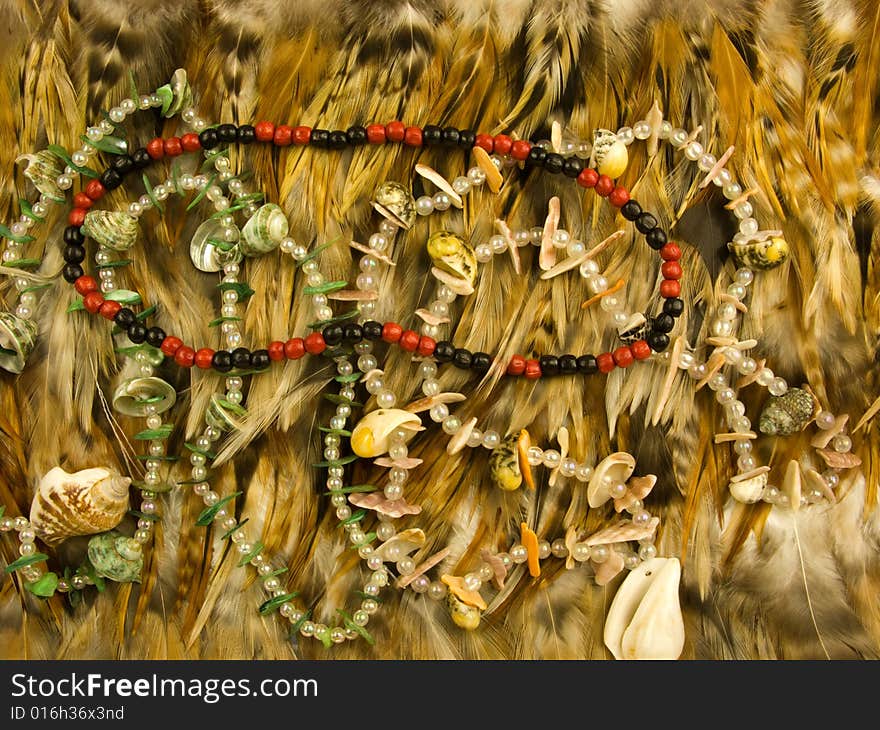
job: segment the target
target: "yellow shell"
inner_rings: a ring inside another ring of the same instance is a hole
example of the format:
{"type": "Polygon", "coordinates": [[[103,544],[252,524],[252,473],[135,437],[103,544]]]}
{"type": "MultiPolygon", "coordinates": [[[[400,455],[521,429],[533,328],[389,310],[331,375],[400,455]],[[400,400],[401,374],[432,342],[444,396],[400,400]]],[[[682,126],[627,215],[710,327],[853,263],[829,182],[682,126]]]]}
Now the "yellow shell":
{"type": "Polygon", "coordinates": [[[530,443],[528,432],[524,429],[505,438],[499,446],[492,451],[489,463],[490,473],[494,483],[502,490],[511,491],[518,489],[522,484],[524,477],[530,488],[534,489],[530,466],[528,462],[527,453],[530,443]]]}
{"type": "Polygon", "coordinates": [[[786,240],[780,237],[771,237],[762,241],[753,241],[746,243],[728,243],[728,248],[734,255],[739,264],[765,270],[773,268],[785,262],[789,255],[789,247],[786,240]]]}
{"type": "Polygon", "coordinates": [[[614,179],[618,178],[625,170],[628,164],[628,151],[626,145],[618,139],[616,134],[608,130],[601,129],[594,132],[594,157],[596,164],[596,169],[602,174],[614,179]]]}
{"type": "Polygon", "coordinates": [[[477,629],[480,623],[481,617],[481,612],[479,608],[467,605],[450,592],[447,597],[447,603],[453,622],[460,628],[470,631],[477,629]]]}
{"type": "Polygon", "coordinates": [[[401,409],[383,409],[379,408],[369,413],[360,420],[352,432],[350,441],[352,450],[357,456],[364,458],[371,458],[380,456],[388,451],[389,445],[389,437],[396,428],[403,428],[408,435],[407,440],[412,437],[416,431],[421,429],[421,420],[417,415],[401,409]]]}
{"type": "Polygon", "coordinates": [[[427,253],[438,268],[456,276],[467,282],[472,286],[476,282],[477,270],[477,262],[474,250],[459,236],[448,231],[441,230],[432,234],[427,243],[427,253]]]}

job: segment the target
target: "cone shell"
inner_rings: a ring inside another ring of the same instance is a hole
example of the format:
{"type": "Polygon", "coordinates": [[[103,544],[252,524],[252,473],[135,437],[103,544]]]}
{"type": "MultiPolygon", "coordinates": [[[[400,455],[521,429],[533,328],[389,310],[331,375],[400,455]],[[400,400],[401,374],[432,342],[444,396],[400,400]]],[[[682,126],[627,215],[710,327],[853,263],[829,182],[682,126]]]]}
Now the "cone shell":
{"type": "Polygon", "coordinates": [[[421,420],[417,415],[401,409],[376,409],[362,418],[355,427],[350,438],[352,451],[358,456],[365,458],[371,458],[380,456],[388,451],[390,435],[398,428],[404,428],[409,435],[407,441],[421,426],[421,420]]]}
{"type": "Polygon", "coordinates": [[[270,203],[261,206],[253,216],[245,224],[241,234],[240,248],[243,254],[250,257],[259,256],[272,251],[279,247],[282,240],[288,233],[289,227],[288,221],[283,211],[278,205],[270,203]]]}
{"type": "Polygon", "coordinates": [[[154,377],[132,378],[123,382],[116,390],[113,397],[113,407],[122,414],[132,416],[146,416],[146,409],[148,405],[153,407],[155,413],[165,412],[173,406],[176,400],[176,392],[170,384],[160,378],[154,377]]]}
{"type": "Polygon", "coordinates": [[[225,250],[215,245],[214,241],[221,241],[223,228],[219,221],[214,219],[204,221],[196,230],[190,244],[190,257],[195,267],[201,271],[211,273],[219,271],[227,263],[238,263],[242,257],[242,253],[237,245],[225,250]]]}
{"type": "Polygon", "coordinates": [[[619,177],[625,170],[628,164],[628,151],[626,145],[620,140],[614,132],[604,129],[600,129],[593,132],[593,149],[596,168],[600,173],[614,179],[619,177]]]}
{"type": "Polygon", "coordinates": [[[121,583],[140,582],[144,558],[141,545],[135,540],[115,532],[110,532],[95,536],[88,543],[88,554],[89,560],[94,567],[97,575],[121,583]]]}
{"type": "MultiPolygon", "coordinates": [[[[492,451],[489,462],[490,474],[494,483],[502,490],[511,491],[518,489],[522,484],[525,473],[530,471],[527,455],[529,440],[528,434],[524,429],[505,438],[497,448],[492,451]]],[[[526,478],[531,487],[532,482],[530,478],[526,478]]]]}
{"type": "Polygon", "coordinates": [[[474,250],[459,236],[448,231],[437,231],[429,237],[427,244],[427,251],[429,256],[438,268],[459,278],[473,286],[477,276],[477,262],[474,250]]]}
{"type": "Polygon", "coordinates": [[[59,159],[49,151],[42,151],[37,153],[21,155],[16,161],[26,160],[28,164],[22,174],[31,181],[39,192],[58,202],[63,202],[66,196],[57,183],[57,178],[62,174],[62,170],[59,159]]]}
{"type": "Polygon", "coordinates": [[[808,422],[812,419],[815,406],[815,400],[811,394],[801,388],[790,388],[782,396],[771,396],[762,411],[759,420],[759,429],[763,434],[784,436],[791,435],[804,429],[808,422]]]}
{"type": "Polygon", "coordinates": [[[41,480],[31,506],[30,520],[39,536],[50,546],[72,536],[94,534],[111,530],[119,524],[129,508],[129,487],[131,480],[102,467],[86,469],[73,473],[68,473],[59,467],[54,467],[41,480]]]}
{"type": "Polygon", "coordinates": [[[117,251],[125,251],[132,247],[137,238],[138,228],[138,220],[126,212],[102,210],[90,210],[85,215],[82,231],[83,234],[91,238],[101,246],[117,251]]]}
{"type": "Polygon", "coordinates": [[[389,181],[380,185],[375,192],[372,202],[373,207],[382,215],[400,227],[408,230],[414,223],[416,216],[415,201],[409,190],[399,183],[389,181]]]}
{"type": "Polygon", "coordinates": [[[34,346],[37,332],[36,324],[30,320],[22,319],[8,312],[0,312],[0,368],[15,374],[21,373],[34,346]]]}
{"type": "Polygon", "coordinates": [[[588,502],[591,509],[600,507],[611,498],[609,488],[611,484],[618,482],[626,482],[632,474],[635,468],[635,459],[631,454],[624,452],[617,452],[608,456],[596,465],[588,485],[588,502]]]}
{"type": "Polygon", "coordinates": [[[771,269],[785,262],[789,256],[789,246],[783,237],[771,237],[763,241],[754,241],[746,243],[728,243],[728,247],[739,265],[764,270],[771,269]]]}

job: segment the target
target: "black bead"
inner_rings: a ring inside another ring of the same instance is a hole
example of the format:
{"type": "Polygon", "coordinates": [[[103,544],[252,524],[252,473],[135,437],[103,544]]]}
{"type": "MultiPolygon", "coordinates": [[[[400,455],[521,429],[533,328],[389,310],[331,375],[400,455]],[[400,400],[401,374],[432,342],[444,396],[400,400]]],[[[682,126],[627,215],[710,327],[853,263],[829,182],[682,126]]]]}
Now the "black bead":
{"type": "Polygon", "coordinates": [[[235,125],[226,123],[228,124],[221,124],[216,128],[219,141],[223,143],[234,143],[237,139],[237,129],[235,125]]]}
{"type": "Polygon", "coordinates": [[[539,363],[542,375],[554,375],[559,373],[559,360],[557,356],[553,355],[544,355],[539,358],[539,363]]]}
{"type": "Polygon", "coordinates": [[[558,358],[559,371],[564,374],[571,374],[577,372],[578,368],[577,359],[573,354],[564,354],[558,358]]]}
{"type": "Polygon", "coordinates": [[[117,171],[112,168],[107,168],[100,176],[100,181],[106,190],[113,190],[117,188],[122,184],[123,180],[122,176],[117,171]]]}
{"type": "Polygon", "coordinates": [[[442,141],[445,146],[457,146],[460,139],[460,134],[459,130],[453,127],[446,127],[442,129],[442,141]]]}
{"type": "Polygon", "coordinates": [[[667,333],[671,331],[675,324],[675,319],[670,315],[666,313],[661,313],[654,318],[652,328],[656,332],[667,333]]]}
{"type": "Polygon", "coordinates": [[[211,364],[212,368],[220,372],[227,372],[232,369],[232,358],[230,352],[223,350],[218,350],[213,355],[211,364]]]}
{"type": "Polygon", "coordinates": [[[73,283],[84,274],[82,267],[78,264],[68,264],[63,267],[62,274],[63,278],[69,283],[73,283]]]}
{"type": "Polygon", "coordinates": [[[572,156],[564,160],[562,171],[565,176],[576,179],[583,169],[583,162],[576,157],[572,156]]]}
{"type": "Polygon", "coordinates": [[[664,300],[663,308],[663,312],[675,318],[679,317],[684,311],[684,303],[682,299],[678,298],[669,298],[664,300]]]}
{"type": "Polygon", "coordinates": [[[203,149],[209,150],[217,147],[220,142],[220,139],[216,128],[209,128],[204,130],[198,135],[200,143],[203,149]]]}
{"type": "Polygon", "coordinates": [[[70,225],[66,227],[63,234],[63,241],[67,244],[83,244],[85,240],[85,236],[81,231],[79,227],[70,225]]]}
{"type": "Polygon", "coordinates": [[[329,146],[329,140],[330,134],[329,130],[318,128],[312,130],[310,137],[310,143],[314,146],[320,148],[325,148],[329,146]]]}
{"type": "Polygon", "coordinates": [[[239,125],[237,132],[237,138],[240,143],[247,144],[253,143],[256,139],[255,129],[253,125],[246,124],[244,125],[239,125]]]}
{"type": "Polygon", "coordinates": [[[466,349],[462,348],[458,348],[454,350],[452,361],[455,366],[464,369],[469,369],[472,361],[472,354],[466,349]]]}
{"type": "Polygon", "coordinates": [[[587,374],[592,374],[598,372],[598,367],[596,359],[593,355],[588,354],[577,357],[577,366],[580,373],[587,374]]]}
{"type": "Polygon", "coordinates": [[[85,249],[82,245],[74,244],[69,244],[64,248],[63,257],[66,263],[80,264],[85,258],[86,253],[85,249]]]}
{"type": "Polygon", "coordinates": [[[139,148],[132,153],[132,159],[135,169],[141,169],[145,168],[152,163],[152,159],[145,148],[139,148]]]}
{"type": "Polygon", "coordinates": [[[668,347],[670,340],[667,334],[660,332],[650,332],[647,337],[646,340],[651,349],[657,352],[662,352],[668,347]]]}
{"type": "Polygon", "coordinates": [[[492,358],[488,353],[482,352],[474,352],[471,358],[471,364],[470,366],[472,370],[483,373],[488,371],[490,369],[492,362],[492,358]]]}
{"type": "Polygon", "coordinates": [[[167,334],[161,328],[154,326],[148,329],[146,333],[146,339],[147,343],[157,348],[161,346],[167,334]]]}
{"type": "Polygon", "coordinates": [[[129,308],[123,306],[117,313],[114,318],[114,321],[121,329],[126,330],[137,321],[135,313],[129,308]]]}
{"type": "Polygon", "coordinates": [[[247,348],[241,347],[231,351],[231,360],[232,364],[235,368],[244,369],[250,367],[250,352],[247,348]]]}
{"type": "Polygon", "coordinates": [[[139,322],[136,322],[129,326],[127,334],[130,341],[136,344],[140,344],[145,340],[147,333],[147,328],[139,322]]]}
{"type": "Polygon", "coordinates": [[[535,166],[539,166],[543,165],[546,159],[548,153],[543,148],[536,146],[532,146],[525,162],[528,165],[535,166]]]}
{"type": "Polygon", "coordinates": [[[558,174],[562,172],[564,166],[565,160],[562,156],[556,153],[547,153],[544,162],[544,167],[550,174],[558,174]]]}
{"type": "Polygon", "coordinates": [[[259,370],[267,368],[271,362],[269,355],[268,350],[264,349],[260,349],[253,352],[250,357],[250,363],[252,368],[259,370]]]}
{"type": "Polygon", "coordinates": [[[423,145],[429,145],[441,143],[443,136],[443,131],[438,125],[426,125],[423,129],[423,145]]]}
{"type": "Polygon", "coordinates": [[[635,220],[636,226],[640,233],[646,234],[657,226],[657,220],[655,216],[650,213],[642,212],[635,220]]]}
{"type": "Polygon", "coordinates": [[[322,331],[322,333],[324,340],[328,346],[333,346],[337,345],[342,341],[343,335],[343,329],[341,325],[337,324],[333,324],[325,327],[322,331]]]}
{"type": "Polygon", "coordinates": [[[343,131],[338,130],[330,132],[328,144],[330,148],[338,150],[343,149],[348,145],[348,139],[346,133],[343,131]]]}
{"type": "Polygon", "coordinates": [[[134,163],[133,158],[127,155],[119,155],[114,157],[111,163],[111,167],[121,175],[126,175],[134,169],[134,163]]]}
{"type": "Polygon", "coordinates": [[[665,232],[661,228],[657,227],[650,230],[646,235],[646,241],[650,248],[657,250],[661,249],[667,243],[667,237],[665,232]]]}
{"type": "Polygon", "coordinates": [[[633,221],[637,219],[642,212],[640,204],[634,200],[630,200],[621,207],[621,214],[626,220],[633,221]]]}
{"type": "Polygon", "coordinates": [[[470,150],[475,145],[476,133],[472,130],[459,130],[459,139],[458,146],[463,149],[470,150]]]}
{"type": "Polygon", "coordinates": [[[358,342],[364,339],[364,331],[362,325],[355,323],[348,323],[343,326],[343,339],[348,342],[358,342]]]}
{"type": "Polygon", "coordinates": [[[455,347],[451,342],[443,340],[436,343],[434,353],[434,357],[438,362],[445,363],[452,361],[455,354],[455,347]]]}
{"type": "Polygon", "coordinates": [[[362,326],[364,338],[368,340],[379,340],[382,336],[383,325],[379,322],[373,320],[369,320],[364,322],[362,326]]]}
{"type": "Polygon", "coordinates": [[[348,143],[354,145],[364,145],[367,141],[366,129],[362,126],[351,126],[346,132],[348,143]]]}

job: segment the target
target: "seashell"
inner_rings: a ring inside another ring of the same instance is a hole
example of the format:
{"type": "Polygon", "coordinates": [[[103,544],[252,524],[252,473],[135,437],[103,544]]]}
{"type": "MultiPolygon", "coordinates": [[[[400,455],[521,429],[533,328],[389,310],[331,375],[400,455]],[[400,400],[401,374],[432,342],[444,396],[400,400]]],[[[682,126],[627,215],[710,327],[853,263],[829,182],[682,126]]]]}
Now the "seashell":
{"type": "Polygon", "coordinates": [[[441,230],[433,233],[429,238],[427,244],[427,252],[436,267],[453,275],[473,286],[477,276],[477,262],[474,250],[459,236],[448,231],[441,230]]]}
{"type": "Polygon", "coordinates": [[[91,238],[100,245],[116,251],[125,251],[132,247],[137,239],[138,227],[138,220],[126,212],[103,210],[91,210],[86,213],[82,227],[82,233],[91,238]]]}
{"type": "Polygon", "coordinates": [[[645,338],[649,330],[646,317],[640,313],[634,313],[629,318],[618,330],[620,340],[625,344],[630,345],[637,341],[645,338]]]}
{"type": "Polygon", "coordinates": [[[462,425],[460,429],[450,439],[446,449],[449,455],[454,455],[463,449],[466,445],[469,437],[477,423],[477,417],[472,417],[462,425]]]}
{"type": "Polygon", "coordinates": [[[836,417],[831,427],[827,429],[819,429],[810,442],[810,445],[817,449],[821,449],[827,447],[836,435],[843,431],[848,421],[849,417],[846,413],[836,417]]]}
{"type": "Polygon", "coordinates": [[[496,219],[495,225],[499,232],[504,238],[507,244],[509,254],[511,258],[515,273],[521,275],[521,262],[516,241],[514,239],[513,234],[509,227],[504,220],[496,219]]]}
{"type": "Polygon", "coordinates": [[[623,569],[625,564],[623,556],[615,550],[611,550],[607,559],[603,562],[598,564],[591,560],[591,564],[594,569],[594,580],[598,586],[604,586],[611,582],[623,569]]]}
{"type": "Polygon", "coordinates": [[[31,505],[30,519],[38,535],[49,545],[54,545],[68,537],[79,535],[90,535],[113,529],[120,523],[129,507],[129,487],[131,480],[102,467],[86,469],[71,474],[56,466],[42,477],[31,505]]]}
{"type": "Polygon", "coordinates": [[[593,132],[593,152],[596,168],[600,173],[614,179],[618,178],[625,170],[628,164],[628,151],[626,145],[620,140],[614,132],[604,129],[598,129],[593,132]]]}
{"type": "Polygon", "coordinates": [[[485,173],[487,186],[492,193],[499,193],[503,183],[503,178],[499,169],[493,162],[491,157],[482,147],[472,147],[472,152],[479,168],[485,173]]]}
{"type": "Polygon", "coordinates": [[[503,590],[507,572],[507,567],[502,559],[487,549],[483,548],[480,552],[481,559],[493,569],[493,579],[499,590],[503,590]]]}
{"type": "Polygon", "coordinates": [[[463,577],[445,574],[441,576],[441,581],[449,587],[450,594],[455,596],[458,600],[467,605],[483,610],[487,610],[487,604],[479,592],[467,588],[463,577]]]}
{"type": "Polygon", "coordinates": [[[245,224],[242,230],[239,246],[243,254],[250,257],[259,256],[277,249],[289,230],[288,220],[280,207],[272,203],[268,203],[261,206],[256,212],[245,224]]]}
{"type": "Polygon", "coordinates": [[[22,174],[31,181],[38,191],[59,203],[64,201],[66,195],[57,184],[57,179],[63,172],[58,158],[49,151],[45,150],[40,152],[31,154],[23,154],[16,158],[16,163],[26,159],[28,164],[22,174]]]}
{"type": "Polygon", "coordinates": [[[789,255],[789,247],[784,238],[777,236],[772,236],[762,241],[752,241],[745,243],[728,242],[728,247],[739,265],[765,270],[774,268],[786,261],[789,255]]]}
{"type": "Polygon", "coordinates": [[[828,467],[835,469],[849,469],[861,465],[862,461],[860,457],[850,452],[842,453],[827,449],[817,449],[817,453],[822,457],[828,467]]]}
{"type": "Polygon", "coordinates": [[[531,577],[539,577],[541,573],[539,551],[539,544],[536,533],[524,522],[521,522],[521,543],[527,548],[527,564],[531,577]]]}
{"type": "Polygon", "coordinates": [[[808,469],[805,474],[805,481],[812,489],[819,492],[831,503],[835,503],[837,499],[835,494],[826,481],[818,472],[813,469],[808,469]]]}
{"type": "Polygon", "coordinates": [[[737,501],[748,504],[754,503],[760,501],[768,482],[768,474],[765,472],[737,482],[731,481],[728,486],[730,493],[737,501]]]}
{"type": "Polygon", "coordinates": [[[412,402],[405,407],[406,412],[415,413],[429,411],[435,404],[447,404],[465,401],[467,397],[463,394],[455,392],[444,392],[422,398],[412,402]]]}
{"type": "Polygon", "coordinates": [[[456,208],[463,208],[463,200],[446,179],[435,170],[427,165],[417,163],[414,168],[416,173],[427,180],[431,181],[436,187],[449,196],[451,202],[456,208]]]}
{"type": "Polygon", "coordinates": [[[815,407],[815,400],[811,394],[801,388],[789,388],[787,392],[780,396],[771,396],[761,412],[759,420],[759,429],[763,434],[772,435],[787,436],[801,431],[812,418],[815,407]]]}
{"type": "Polygon", "coordinates": [[[185,108],[192,106],[193,100],[193,95],[184,69],[179,68],[173,74],[170,82],[156,90],[156,94],[162,99],[161,111],[164,117],[169,118],[175,116],[185,108]]]}
{"type": "Polygon", "coordinates": [[[619,513],[626,509],[636,500],[644,500],[652,490],[656,483],[657,479],[655,475],[649,474],[643,476],[631,477],[627,484],[627,491],[623,498],[614,500],[615,511],[619,513]]]}
{"type": "Polygon", "coordinates": [[[140,577],[143,567],[144,558],[141,545],[134,539],[123,536],[116,532],[109,532],[90,538],[88,545],[88,557],[96,572],[99,576],[122,583],[140,582],[140,577]]]}
{"type": "Polygon", "coordinates": [[[415,201],[409,190],[399,183],[390,181],[380,184],[375,193],[372,202],[373,207],[382,215],[401,228],[408,229],[413,225],[416,217],[415,201]]]}
{"type": "Polygon", "coordinates": [[[548,202],[548,214],[544,222],[539,254],[539,267],[544,271],[552,270],[556,262],[556,250],[553,240],[555,234],[558,229],[558,224],[560,220],[560,199],[554,195],[548,202]]]}
{"type": "Polygon", "coordinates": [[[650,519],[647,525],[639,526],[630,521],[621,521],[617,524],[603,529],[587,538],[585,542],[589,546],[614,544],[618,543],[645,539],[651,537],[655,532],[660,520],[655,516],[650,519]]]}
{"type": "Polygon", "coordinates": [[[396,519],[405,515],[418,514],[422,511],[420,505],[410,505],[403,499],[393,500],[389,500],[379,491],[367,494],[362,494],[354,493],[349,496],[349,502],[355,506],[376,511],[381,514],[390,516],[396,519]]]}
{"type": "Polygon", "coordinates": [[[481,617],[481,610],[463,602],[450,592],[447,596],[447,605],[453,622],[460,628],[470,631],[477,629],[480,623],[481,617]]]}
{"type": "Polygon", "coordinates": [[[635,459],[631,454],[624,452],[616,452],[604,458],[597,464],[588,484],[588,503],[591,508],[598,508],[611,498],[609,488],[611,484],[619,482],[626,482],[632,474],[635,468],[635,459]]]}
{"type": "Polygon", "coordinates": [[[372,554],[382,557],[383,560],[388,559],[387,554],[390,546],[396,546],[396,549],[399,553],[397,560],[421,548],[426,543],[426,536],[423,530],[416,528],[410,528],[395,535],[380,546],[374,549],[372,554]]]}
{"type": "Polygon", "coordinates": [[[223,431],[239,430],[241,423],[240,419],[247,415],[247,411],[241,406],[228,401],[221,395],[216,393],[211,396],[211,401],[205,413],[205,419],[208,424],[223,431]]]}
{"type": "Polygon", "coordinates": [[[373,463],[378,466],[387,468],[398,467],[407,470],[415,468],[423,463],[422,459],[406,456],[408,457],[398,458],[382,457],[375,459],[373,463]]]}
{"type": "Polygon", "coordinates": [[[170,384],[158,377],[141,377],[126,380],[117,387],[112,399],[114,409],[125,415],[142,417],[146,416],[146,410],[149,405],[152,411],[157,414],[165,412],[173,406],[176,400],[176,391],[170,384]]]}
{"type": "Polygon", "coordinates": [[[393,260],[383,253],[352,240],[348,245],[353,249],[365,254],[369,255],[386,264],[392,267],[396,267],[396,264],[393,260]]]}
{"type": "Polygon", "coordinates": [[[796,460],[790,460],[783,477],[782,488],[783,493],[788,496],[791,508],[795,511],[799,510],[802,500],[802,488],[801,473],[799,465],[796,460]]]}
{"type": "Polygon", "coordinates": [[[190,247],[190,257],[195,267],[201,271],[211,273],[219,271],[225,264],[238,263],[243,258],[238,245],[225,244],[228,248],[218,245],[223,239],[223,228],[219,221],[214,219],[209,219],[202,223],[196,230],[191,240],[190,247]]]}
{"type": "Polygon", "coordinates": [[[527,474],[526,480],[534,490],[534,483],[531,476],[531,468],[527,456],[530,440],[528,432],[523,429],[507,437],[492,451],[489,461],[489,468],[491,477],[496,486],[505,491],[514,491],[522,485],[524,475],[527,474]]]}
{"type": "Polygon", "coordinates": [[[424,308],[420,308],[413,312],[429,325],[440,325],[449,323],[451,320],[447,315],[437,315],[424,308]]]}
{"type": "Polygon", "coordinates": [[[15,374],[21,373],[25,366],[28,358],[34,347],[37,331],[37,326],[33,321],[20,318],[9,312],[0,312],[0,368],[15,374]]]}
{"type": "Polygon", "coordinates": [[[402,576],[396,581],[396,585],[401,588],[404,588],[414,581],[416,578],[424,574],[429,570],[447,558],[451,552],[451,548],[444,548],[427,559],[418,565],[412,573],[402,576]]]}
{"type": "Polygon", "coordinates": [[[407,442],[417,430],[421,430],[421,420],[417,415],[401,409],[384,409],[380,408],[370,412],[361,419],[352,432],[350,440],[352,451],[358,456],[365,458],[371,458],[380,456],[388,451],[390,434],[399,428],[403,428],[407,434],[407,442]]]}
{"type": "Polygon", "coordinates": [[[474,288],[472,284],[435,266],[430,268],[430,273],[439,281],[444,284],[456,294],[462,296],[467,296],[474,293],[474,288]]]}
{"type": "Polygon", "coordinates": [[[680,656],[684,646],[684,627],[678,594],[680,575],[680,564],[677,558],[663,558],[657,557],[643,562],[629,573],[619,588],[608,611],[604,629],[604,642],[616,659],[674,660],[680,656]]]}

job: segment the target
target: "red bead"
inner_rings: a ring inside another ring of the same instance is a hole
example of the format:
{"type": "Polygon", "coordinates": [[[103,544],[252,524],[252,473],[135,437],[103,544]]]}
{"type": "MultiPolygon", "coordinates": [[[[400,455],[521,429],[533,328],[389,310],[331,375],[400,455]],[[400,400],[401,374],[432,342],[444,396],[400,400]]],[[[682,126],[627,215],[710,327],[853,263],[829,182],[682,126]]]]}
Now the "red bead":
{"type": "Polygon", "coordinates": [[[179,348],[174,355],[174,359],[177,364],[182,367],[193,367],[195,355],[195,350],[192,348],[184,345],[179,348]]]}
{"type": "Polygon", "coordinates": [[[157,160],[163,158],[165,153],[164,142],[162,139],[157,137],[151,140],[147,143],[146,148],[147,152],[151,158],[157,160]]]}
{"type": "Polygon", "coordinates": [[[183,150],[180,138],[176,137],[171,137],[164,140],[164,150],[166,155],[175,156],[182,154],[183,150]]]}
{"type": "Polygon", "coordinates": [[[678,261],[681,256],[681,251],[678,245],[673,242],[668,242],[660,249],[659,254],[664,261],[678,261]]]}
{"type": "Polygon", "coordinates": [[[405,125],[401,122],[397,120],[387,123],[385,129],[386,131],[387,139],[392,142],[401,142],[404,140],[405,132],[405,125]]]}
{"type": "Polygon", "coordinates": [[[423,357],[429,357],[435,352],[436,342],[433,338],[426,336],[421,336],[418,343],[417,354],[423,357]]]}
{"type": "Polygon", "coordinates": [[[391,343],[395,343],[400,340],[404,329],[396,323],[392,322],[388,322],[383,326],[382,335],[383,342],[391,343]]]}
{"type": "Polygon", "coordinates": [[[527,379],[536,379],[541,377],[541,368],[538,360],[532,359],[525,360],[524,375],[527,379]]]}
{"type": "Polygon", "coordinates": [[[83,298],[83,302],[85,309],[91,313],[97,313],[104,302],[104,297],[98,291],[89,291],[83,298]]]}
{"type": "Polygon", "coordinates": [[[267,349],[270,359],[277,362],[283,360],[285,356],[284,347],[284,343],[280,341],[273,341],[268,345],[267,349]]]}
{"type": "Polygon", "coordinates": [[[105,194],[106,190],[102,183],[96,179],[92,179],[87,184],[84,190],[87,196],[94,201],[100,199],[105,194]]]}
{"type": "Polygon", "coordinates": [[[370,144],[384,144],[386,141],[386,131],[384,125],[374,124],[366,126],[367,139],[370,144]]]}
{"type": "Polygon", "coordinates": [[[77,278],[74,283],[74,288],[80,295],[84,296],[90,292],[97,291],[98,287],[97,281],[92,276],[84,275],[77,278]]]}
{"type": "Polygon", "coordinates": [[[298,145],[306,145],[310,142],[311,132],[311,127],[301,125],[294,128],[292,135],[294,143],[298,145]]]}
{"type": "Polygon", "coordinates": [[[284,354],[289,359],[295,360],[303,357],[305,350],[304,340],[301,338],[290,338],[284,345],[284,354]]]}
{"type": "Polygon", "coordinates": [[[475,146],[481,148],[490,154],[494,151],[494,138],[490,135],[482,133],[476,135],[475,142],[475,146]]]}
{"type": "Polygon", "coordinates": [[[680,295],[681,289],[680,282],[676,280],[666,279],[660,283],[660,295],[664,298],[676,298],[680,295]]]}
{"type": "Polygon", "coordinates": [[[589,168],[584,168],[578,176],[577,179],[577,183],[584,188],[591,188],[595,187],[599,178],[599,174],[595,169],[589,168]]]}
{"type": "Polygon", "coordinates": [[[639,340],[629,345],[633,355],[636,360],[643,360],[650,357],[652,350],[645,340],[639,340]]]}
{"type": "Polygon", "coordinates": [[[621,207],[630,200],[629,192],[624,187],[616,186],[608,196],[609,202],[616,207],[621,207]]]}
{"type": "Polygon", "coordinates": [[[501,155],[506,155],[511,151],[513,140],[507,135],[499,134],[494,137],[494,151],[501,155]]]}
{"type": "Polygon", "coordinates": [[[68,222],[70,225],[79,227],[83,224],[86,213],[86,209],[77,207],[71,210],[68,216],[68,222]]]}
{"type": "Polygon", "coordinates": [[[255,136],[258,141],[265,142],[270,142],[274,140],[275,125],[269,121],[260,121],[255,126],[255,136]]]}
{"type": "Polygon", "coordinates": [[[306,352],[314,355],[321,354],[326,348],[326,343],[321,332],[314,332],[303,339],[306,352]]]}
{"type": "Polygon", "coordinates": [[[599,175],[595,187],[596,194],[605,197],[609,196],[614,188],[614,182],[607,176],[603,175],[599,175]]]}
{"type": "Polygon", "coordinates": [[[414,147],[420,147],[423,143],[423,133],[421,128],[413,126],[406,127],[404,135],[404,141],[406,145],[414,147]]]}
{"type": "Polygon", "coordinates": [[[202,148],[198,135],[194,133],[186,133],[180,139],[183,150],[189,152],[195,152],[202,148]]]}
{"type": "Polygon", "coordinates": [[[613,357],[611,353],[606,352],[596,356],[597,365],[600,372],[605,373],[611,372],[616,367],[613,357]]]}
{"type": "Polygon", "coordinates": [[[526,359],[520,355],[513,355],[510,359],[506,373],[511,375],[518,376],[524,373],[526,366],[526,359]]]}
{"type": "Polygon", "coordinates": [[[178,349],[184,345],[180,338],[173,336],[166,336],[160,346],[161,351],[168,356],[174,356],[178,349]]]}
{"type": "Polygon", "coordinates": [[[682,269],[680,265],[677,261],[666,261],[661,266],[661,272],[666,280],[679,280],[682,275],[682,269]]]}
{"type": "Polygon", "coordinates": [[[122,305],[118,302],[109,300],[105,300],[99,309],[99,314],[105,318],[112,321],[122,307],[122,305]]]}
{"type": "Polygon", "coordinates": [[[293,129],[287,125],[280,125],[274,129],[273,143],[277,146],[288,146],[291,144],[293,135],[293,129]]]}
{"type": "Polygon", "coordinates": [[[212,362],[215,351],[209,348],[202,348],[195,352],[194,358],[194,362],[197,367],[201,369],[210,369],[212,365],[212,362]]]}
{"type": "Polygon", "coordinates": [[[92,199],[87,196],[84,192],[78,192],[73,197],[73,202],[76,207],[81,208],[87,209],[92,207],[93,203],[92,199]]]}
{"type": "Polygon", "coordinates": [[[634,362],[634,356],[629,346],[622,346],[614,351],[612,354],[613,360],[616,365],[622,368],[628,367],[634,362]]]}
{"type": "Polygon", "coordinates": [[[419,339],[419,334],[412,330],[405,330],[401,335],[399,342],[399,346],[406,351],[413,352],[417,348],[419,339]]]}
{"type": "Polygon", "coordinates": [[[520,161],[524,161],[528,158],[532,145],[528,140],[515,140],[512,144],[510,153],[513,158],[520,161]]]}

